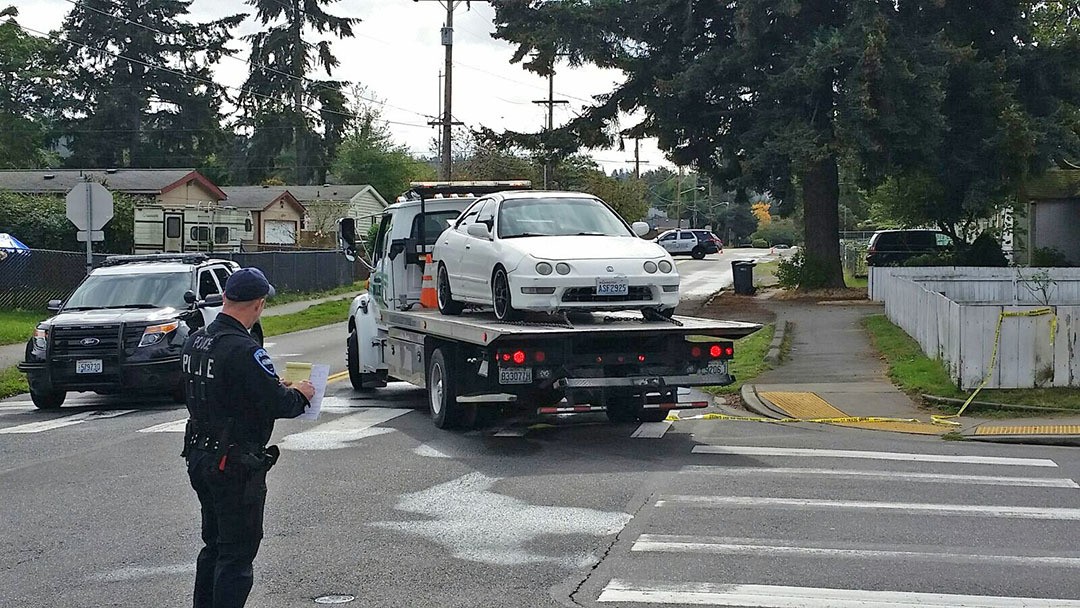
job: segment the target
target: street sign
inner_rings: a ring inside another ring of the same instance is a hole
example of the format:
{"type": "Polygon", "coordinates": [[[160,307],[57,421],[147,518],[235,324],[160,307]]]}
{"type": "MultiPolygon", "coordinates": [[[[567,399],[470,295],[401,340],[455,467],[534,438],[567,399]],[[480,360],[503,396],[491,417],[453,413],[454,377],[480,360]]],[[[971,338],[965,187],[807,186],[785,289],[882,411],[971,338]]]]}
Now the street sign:
{"type": "Polygon", "coordinates": [[[90,230],[100,230],[113,218],[113,198],[111,193],[101,184],[94,182],[87,182],[76,185],[66,196],[66,214],[69,220],[81,231],[90,230]]]}
{"type": "MultiPolygon", "coordinates": [[[[95,242],[104,240],[104,232],[100,230],[90,231],[90,240],[95,242]]],[[[87,239],[87,231],[79,231],[76,235],[77,241],[81,242],[85,242],[87,239]]]]}

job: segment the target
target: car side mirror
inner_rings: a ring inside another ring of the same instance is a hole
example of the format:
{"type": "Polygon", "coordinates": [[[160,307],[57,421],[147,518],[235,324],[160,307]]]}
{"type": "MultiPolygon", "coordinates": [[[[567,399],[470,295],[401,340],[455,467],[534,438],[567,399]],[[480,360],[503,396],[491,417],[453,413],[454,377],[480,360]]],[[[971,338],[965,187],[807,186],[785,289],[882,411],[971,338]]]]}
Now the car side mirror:
{"type": "Polygon", "coordinates": [[[642,237],[650,231],[649,223],[643,222],[634,222],[632,225],[632,229],[637,236],[642,237]]]}
{"type": "Polygon", "coordinates": [[[405,251],[406,245],[405,239],[396,239],[391,242],[388,252],[388,256],[390,260],[394,260],[399,255],[405,251]]]}
{"type": "Polygon", "coordinates": [[[47,304],[47,311],[51,313],[55,313],[59,312],[63,304],[62,300],[56,299],[54,300],[50,300],[47,304]]]}
{"type": "Polygon", "coordinates": [[[487,239],[491,239],[491,233],[489,227],[483,223],[472,223],[467,228],[467,233],[472,236],[479,238],[487,239]]]}
{"type": "Polygon", "coordinates": [[[357,236],[355,219],[350,217],[338,219],[338,234],[339,248],[349,262],[355,261],[357,236]]]}
{"type": "Polygon", "coordinates": [[[208,296],[197,304],[197,308],[216,307],[222,306],[223,302],[223,296],[220,294],[213,294],[208,296]]]}
{"type": "Polygon", "coordinates": [[[193,304],[197,301],[197,297],[194,291],[188,289],[183,296],[184,301],[188,304],[193,304]]]}

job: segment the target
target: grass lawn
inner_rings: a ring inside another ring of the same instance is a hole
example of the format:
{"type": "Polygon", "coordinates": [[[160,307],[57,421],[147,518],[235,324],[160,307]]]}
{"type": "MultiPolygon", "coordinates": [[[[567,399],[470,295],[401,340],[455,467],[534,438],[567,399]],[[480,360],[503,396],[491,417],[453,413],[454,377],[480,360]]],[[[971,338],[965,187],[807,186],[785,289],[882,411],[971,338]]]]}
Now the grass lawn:
{"type": "MultiPolygon", "coordinates": [[[[910,394],[926,394],[965,400],[972,393],[958,390],[941,361],[931,359],[924,354],[916,341],[882,315],[866,317],[864,324],[871,336],[873,344],[885,357],[888,363],[890,376],[901,389],[910,394]]],[[[1050,407],[1080,410],[1080,391],[1070,388],[1044,388],[1040,389],[991,389],[980,391],[975,401],[1002,404],[1050,407]]],[[[991,411],[985,406],[972,406],[967,411],[980,415],[991,411]]],[[[1035,411],[1009,410],[1012,415],[1038,415],[1035,411]]],[[[937,405],[942,410],[955,412],[959,407],[937,405]]]]}
{"type": "Polygon", "coordinates": [[[774,325],[770,324],[752,334],[734,342],[735,354],[732,369],[737,381],[724,387],[709,387],[708,390],[714,394],[738,394],[743,384],[752,380],[771,367],[763,360],[775,331],[774,325]]]}
{"type": "Polygon", "coordinates": [[[28,392],[28,387],[25,374],[19,371],[14,367],[4,369],[0,370],[0,398],[4,398],[28,392]]]}
{"type": "Polygon", "coordinates": [[[25,343],[30,337],[39,322],[48,316],[47,311],[1,310],[0,315],[0,345],[17,344],[25,343]]]}
{"type": "Polygon", "coordinates": [[[292,332],[346,321],[352,300],[344,299],[315,304],[300,312],[261,318],[261,322],[265,337],[269,337],[292,332]]]}
{"type": "Polygon", "coordinates": [[[330,290],[314,292],[279,292],[267,301],[267,306],[270,307],[298,301],[317,299],[333,296],[358,293],[364,290],[363,282],[358,282],[338,287],[330,290]]]}
{"type": "Polygon", "coordinates": [[[845,284],[850,288],[868,288],[868,277],[855,277],[852,275],[845,272],[844,276],[845,284]]]}

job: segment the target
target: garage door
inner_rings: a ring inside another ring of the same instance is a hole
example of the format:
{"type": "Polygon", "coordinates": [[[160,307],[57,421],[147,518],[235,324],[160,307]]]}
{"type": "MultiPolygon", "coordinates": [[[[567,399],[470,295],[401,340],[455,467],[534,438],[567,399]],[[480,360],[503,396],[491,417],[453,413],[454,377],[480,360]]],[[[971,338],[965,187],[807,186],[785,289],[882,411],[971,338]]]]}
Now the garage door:
{"type": "Polygon", "coordinates": [[[283,244],[292,245],[296,243],[296,222],[279,220],[266,220],[264,224],[264,243],[271,244],[283,244]]]}

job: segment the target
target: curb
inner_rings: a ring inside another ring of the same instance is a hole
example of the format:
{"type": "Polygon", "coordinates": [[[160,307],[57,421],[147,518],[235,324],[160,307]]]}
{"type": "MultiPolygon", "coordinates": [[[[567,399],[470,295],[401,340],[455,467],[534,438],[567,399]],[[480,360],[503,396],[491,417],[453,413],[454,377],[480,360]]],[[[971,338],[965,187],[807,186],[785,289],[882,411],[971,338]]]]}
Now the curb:
{"type": "Polygon", "coordinates": [[[965,440],[985,443],[1018,444],[1050,446],[1075,447],[1080,447],[1080,436],[1070,435],[1057,436],[1039,435],[1022,435],[978,436],[971,434],[961,433],[965,440]]]}
{"type": "Polygon", "coordinates": [[[774,334],[764,359],[767,363],[773,366],[779,365],[781,356],[781,346],[785,338],[786,333],[788,329],[789,322],[782,319],[778,319],[775,326],[774,334]]]}
{"type": "Polygon", "coordinates": [[[741,389],[740,396],[747,409],[759,416],[774,419],[780,419],[786,417],[786,415],[782,415],[774,410],[763,400],[758,396],[755,385],[750,384],[744,384],[741,389]]]}

